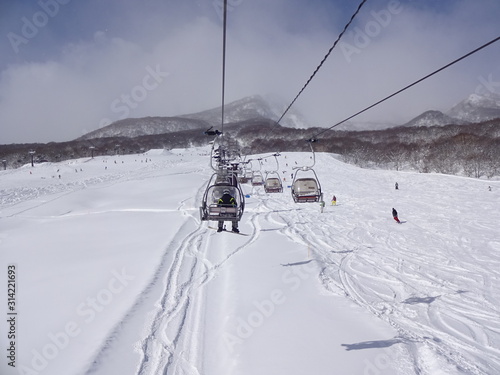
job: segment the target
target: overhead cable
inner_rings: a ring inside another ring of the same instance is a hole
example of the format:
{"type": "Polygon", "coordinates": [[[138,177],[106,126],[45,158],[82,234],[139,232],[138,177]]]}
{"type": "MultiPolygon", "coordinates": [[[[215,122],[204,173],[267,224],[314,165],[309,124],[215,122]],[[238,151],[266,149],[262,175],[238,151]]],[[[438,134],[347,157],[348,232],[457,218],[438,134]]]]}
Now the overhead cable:
{"type": "Polygon", "coordinates": [[[292,106],[308,85],[312,80],[336,46],[361,9],[364,4],[365,4],[367,0],[362,0],[354,14],[351,17],[349,21],[345,26],[343,30],[338,37],[334,43],[315,70],[304,85],[296,96],[289,105],[281,116],[275,123],[273,129],[283,118],[292,106]]]}
{"type": "Polygon", "coordinates": [[[225,71],[226,49],[226,38],[227,16],[227,0],[224,0],[223,17],[223,38],[222,71],[222,95],[221,118],[221,132],[223,137],[224,131],[224,118],[225,96],[225,71]]]}
{"type": "Polygon", "coordinates": [[[468,53],[425,76],[410,84],[388,96],[382,99],[360,111],[337,123],[319,132],[310,138],[309,141],[315,139],[320,135],[349,120],[370,109],[393,97],[423,81],[440,72],[446,69],[472,55],[487,47],[492,44],[500,40],[500,36],[492,40],[468,53]]]}

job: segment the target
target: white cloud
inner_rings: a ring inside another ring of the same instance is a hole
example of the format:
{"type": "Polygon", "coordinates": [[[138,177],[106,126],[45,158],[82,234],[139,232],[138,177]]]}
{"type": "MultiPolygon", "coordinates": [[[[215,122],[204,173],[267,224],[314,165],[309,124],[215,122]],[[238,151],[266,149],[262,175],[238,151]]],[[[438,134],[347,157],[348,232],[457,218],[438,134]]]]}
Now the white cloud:
{"type": "MultiPolygon", "coordinates": [[[[114,2],[108,14],[100,14],[82,31],[83,20],[75,20],[72,28],[73,36],[57,42],[42,35],[29,46],[36,54],[35,62],[19,61],[19,55],[2,72],[0,79],[0,122],[3,128],[0,143],[69,140],[100,126],[103,119],[114,121],[126,114],[131,117],[179,115],[219,106],[221,98],[222,25],[212,1],[188,2],[178,7],[153,1],[149,3],[114,2]],[[153,81],[146,76],[156,70],[162,80],[153,81]]],[[[395,0],[375,2],[362,11],[343,41],[359,49],[348,58],[338,46],[296,104],[317,125],[330,125],[352,114],[434,70],[496,36],[498,27],[493,15],[500,7],[494,0],[463,0],[453,7],[438,11],[418,8],[404,1],[400,12],[393,12],[388,22],[380,18],[395,0]],[[355,45],[356,30],[371,34],[368,43],[355,45]]],[[[330,2],[310,2],[306,8],[294,1],[277,1],[270,4],[243,0],[235,3],[228,14],[226,100],[235,100],[247,95],[272,93],[280,95],[285,101],[291,101],[325,55],[353,11],[343,3],[339,10],[330,2]]],[[[500,79],[498,47],[494,46],[413,88],[362,116],[364,120],[406,121],[428,109],[445,110],[475,90],[482,76],[500,79]]],[[[63,16],[46,27],[61,27],[56,21],[70,23],[70,4],[63,16]]],[[[91,16],[90,7],[79,13],[87,18],[91,16]]]]}

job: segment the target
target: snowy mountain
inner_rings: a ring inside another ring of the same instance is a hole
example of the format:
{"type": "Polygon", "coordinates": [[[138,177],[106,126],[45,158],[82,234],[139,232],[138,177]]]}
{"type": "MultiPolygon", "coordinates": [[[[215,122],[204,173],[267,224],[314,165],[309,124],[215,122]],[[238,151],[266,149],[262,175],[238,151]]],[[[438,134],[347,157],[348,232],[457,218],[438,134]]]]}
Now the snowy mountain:
{"type": "Polygon", "coordinates": [[[453,118],[439,111],[434,110],[430,110],[423,113],[402,126],[409,127],[419,127],[440,126],[451,125],[449,124],[462,125],[466,124],[469,122],[454,118],[453,118]]]}
{"type": "MultiPolygon", "coordinates": [[[[84,140],[109,137],[125,137],[132,138],[137,136],[163,134],[186,130],[200,129],[205,130],[212,126],[220,129],[221,121],[221,106],[204,111],[172,117],[158,117],[130,118],[117,121],[105,127],[95,130],[77,139],[84,140]]],[[[452,108],[447,114],[433,110],[427,111],[401,126],[407,127],[442,126],[453,124],[461,125],[486,121],[491,119],[500,118],[500,96],[491,93],[482,95],[474,94],[452,108]]],[[[268,96],[255,95],[231,102],[225,105],[225,124],[240,123],[255,119],[268,119],[276,122],[284,111],[288,104],[278,99],[268,96]]],[[[394,127],[399,125],[386,122],[362,122],[350,121],[338,126],[335,130],[357,131],[370,130],[382,130],[394,127]]],[[[280,125],[290,128],[301,129],[309,128],[310,124],[299,111],[292,107],[284,118],[280,121],[280,125]]]]}
{"type": "Polygon", "coordinates": [[[473,123],[478,123],[494,119],[500,118],[500,96],[493,93],[481,94],[473,94],[461,102],[454,106],[451,110],[446,113],[435,110],[430,110],[425,112],[404,124],[399,125],[388,123],[363,122],[349,121],[337,127],[336,130],[356,131],[373,130],[382,130],[397,126],[410,127],[416,127],[443,126],[452,124],[459,125],[463,125],[473,123]]]}
{"type": "Polygon", "coordinates": [[[2,341],[4,356],[0,364],[1,375],[162,374],[239,375],[337,375],[493,375],[500,374],[500,242],[498,237],[500,182],[434,174],[361,169],[341,162],[335,154],[317,153],[315,169],[327,202],[322,214],[317,203],[294,204],[288,185],[293,166],[310,165],[310,153],[282,153],[279,174],[286,179],[284,193],[266,194],[262,187],[242,186],[247,202],[239,227],[244,236],[212,230],[216,222],[200,222],[199,209],[209,176],[209,147],[171,150],[153,150],[143,154],[102,156],[35,165],[0,172],[0,267],[6,282],[0,297],[13,315],[4,314],[2,341]],[[391,218],[392,206],[399,211],[400,225],[391,218]],[[338,205],[331,206],[329,199],[335,193],[338,205]]]}
{"type": "Polygon", "coordinates": [[[467,98],[456,105],[446,114],[449,116],[469,122],[475,123],[500,118],[500,95],[488,92],[488,93],[480,95],[481,94],[472,94],[467,98]]]}
{"type": "MultiPolygon", "coordinates": [[[[130,138],[147,135],[152,135],[197,129],[201,129],[205,130],[212,126],[220,129],[221,121],[221,107],[218,107],[200,112],[173,117],[159,117],[129,118],[117,121],[109,125],[85,134],[76,140],[86,140],[98,138],[115,137],[126,137],[130,138]]],[[[276,99],[265,99],[261,96],[255,95],[232,102],[225,105],[225,124],[238,123],[258,118],[274,120],[275,121],[279,119],[286,107],[276,99]]],[[[303,116],[297,110],[291,109],[280,123],[280,125],[293,128],[308,128],[309,126],[303,116]]]]}
{"type": "Polygon", "coordinates": [[[109,125],[86,134],[76,140],[86,140],[98,138],[115,137],[124,137],[131,138],[146,135],[153,135],[196,129],[206,129],[210,126],[207,122],[200,119],[195,119],[176,117],[147,117],[143,118],[129,118],[117,121],[109,125]]]}
{"type": "MultiPolygon", "coordinates": [[[[286,105],[278,99],[268,96],[264,97],[259,95],[254,95],[225,104],[224,109],[225,123],[235,123],[253,119],[259,117],[277,121],[286,108],[286,105]]],[[[220,126],[221,122],[221,107],[211,109],[193,114],[187,114],[179,117],[192,119],[196,119],[205,121],[216,127],[220,126]]],[[[306,128],[310,127],[304,117],[297,110],[292,107],[284,118],[280,123],[280,125],[293,128],[306,128]]]]}

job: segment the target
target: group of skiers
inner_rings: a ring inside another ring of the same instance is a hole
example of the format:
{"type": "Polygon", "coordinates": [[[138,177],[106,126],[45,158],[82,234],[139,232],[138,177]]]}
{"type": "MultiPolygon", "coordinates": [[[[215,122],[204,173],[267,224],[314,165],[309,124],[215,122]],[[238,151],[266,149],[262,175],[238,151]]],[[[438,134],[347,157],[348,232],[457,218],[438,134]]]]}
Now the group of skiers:
{"type": "MultiPolygon", "coordinates": [[[[394,208],[392,208],[392,214],[393,218],[397,223],[401,224],[401,222],[398,217],[398,213],[396,209],[394,208]]],[[[331,204],[332,206],[337,204],[337,199],[335,195],[333,195],[331,202],[331,204]]],[[[321,212],[322,214],[325,206],[325,202],[321,200],[320,204],[321,210],[321,212]]],[[[399,190],[399,185],[396,181],[395,185],[395,189],[398,190],[399,190]]]]}
{"type": "MultiPolygon", "coordinates": [[[[229,189],[225,189],[221,197],[218,201],[218,205],[224,207],[236,207],[237,203],[234,197],[230,193],[229,189]]],[[[393,218],[397,223],[402,224],[398,217],[398,213],[396,209],[392,207],[392,214],[393,218]]],[[[232,232],[239,233],[238,224],[238,220],[232,220],[232,232]]],[[[224,230],[224,220],[218,220],[218,227],[217,232],[220,232],[224,230]]],[[[331,205],[333,206],[337,204],[337,198],[334,194],[331,200],[331,205]]],[[[322,199],[320,202],[320,208],[322,214],[325,206],[325,203],[322,199]]],[[[398,190],[399,186],[397,182],[395,184],[395,189],[398,190]]]]}

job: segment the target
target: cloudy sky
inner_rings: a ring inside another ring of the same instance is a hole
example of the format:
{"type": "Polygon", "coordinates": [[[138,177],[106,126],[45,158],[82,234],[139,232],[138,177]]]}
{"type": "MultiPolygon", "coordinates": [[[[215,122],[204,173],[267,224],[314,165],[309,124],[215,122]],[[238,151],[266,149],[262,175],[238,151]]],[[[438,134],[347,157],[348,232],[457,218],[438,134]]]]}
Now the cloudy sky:
{"type": "MultiPolygon", "coordinates": [[[[222,28],[222,0],[2,0],[0,7],[0,144],[37,142],[66,141],[125,117],[171,116],[195,112],[219,106],[221,102],[222,28]]],[[[295,106],[315,126],[330,126],[500,35],[500,2],[496,0],[368,0],[349,30],[295,106]]],[[[226,102],[257,94],[273,94],[288,104],[300,90],[333,43],[359,4],[358,0],[229,0],[226,69],[226,102]]],[[[473,92],[493,90],[500,92],[500,41],[359,117],[358,121],[381,121],[403,123],[429,109],[446,111],[473,92]]]]}

